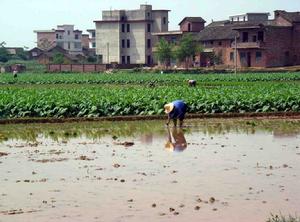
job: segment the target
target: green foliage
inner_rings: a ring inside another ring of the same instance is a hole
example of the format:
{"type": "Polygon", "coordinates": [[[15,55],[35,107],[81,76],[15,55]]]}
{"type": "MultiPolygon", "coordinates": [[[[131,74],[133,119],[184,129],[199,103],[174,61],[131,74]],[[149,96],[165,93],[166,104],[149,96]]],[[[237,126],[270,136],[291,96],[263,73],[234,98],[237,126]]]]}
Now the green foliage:
{"type": "Polygon", "coordinates": [[[294,216],[296,217],[289,215],[291,216],[286,217],[282,215],[275,215],[271,214],[271,218],[268,219],[267,222],[300,222],[300,217],[294,216]]]}
{"type": "MultiPolygon", "coordinates": [[[[40,64],[35,60],[21,60],[17,59],[19,60],[10,60],[4,65],[7,65],[22,64],[26,66],[26,71],[32,73],[44,73],[46,70],[46,66],[42,64],[40,64]]],[[[27,79],[30,75],[31,77],[29,78],[35,78],[35,75],[31,74],[27,75],[26,76],[27,79]]],[[[4,80],[6,78],[4,77],[3,77],[4,80]]],[[[2,78],[0,78],[0,82],[1,80],[2,78]]]]}
{"type": "Polygon", "coordinates": [[[53,56],[53,63],[56,64],[63,64],[64,62],[64,55],[62,53],[56,52],[53,56]]]}
{"type": "Polygon", "coordinates": [[[161,38],[156,47],[156,55],[159,61],[166,66],[170,61],[173,56],[173,45],[168,42],[165,39],[161,38]]]}
{"type": "Polygon", "coordinates": [[[87,62],[90,63],[96,63],[97,62],[97,58],[94,56],[90,56],[87,58],[87,62]]]}
{"type": "Polygon", "coordinates": [[[9,59],[10,57],[7,51],[4,47],[0,47],[0,62],[6,63],[9,59]]]}
{"type": "Polygon", "coordinates": [[[203,49],[193,38],[194,37],[190,34],[184,34],[175,52],[176,58],[181,62],[185,62],[187,67],[188,67],[188,59],[193,57],[198,53],[199,53],[204,50],[203,49]]]}
{"type": "Polygon", "coordinates": [[[217,53],[213,52],[209,57],[212,62],[214,65],[218,65],[222,64],[222,54],[221,52],[217,53]]]}
{"type": "Polygon", "coordinates": [[[185,85],[187,79],[195,79],[199,85],[217,86],[234,85],[242,83],[244,84],[256,82],[287,81],[300,81],[300,73],[268,73],[228,74],[176,74],[142,73],[139,67],[130,72],[124,72],[114,73],[114,75],[101,73],[102,74],[88,73],[81,74],[79,73],[74,73],[64,74],[60,73],[42,74],[41,73],[45,68],[45,66],[39,64],[35,61],[9,61],[7,65],[20,63],[26,65],[27,71],[35,73],[25,73],[19,76],[17,83],[10,75],[0,75],[0,84],[55,84],[133,84],[141,85],[140,84],[148,85],[151,82],[163,86],[167,85],[171,86],[178,85],[185,85]],[[41,70],[42,71],[39,73],[35,71],[41,70]]]}
{"type": "Polygon", "coordinates": [[[92,117],[105,116],[128,115],[147,115],[164,114],[163,109],[164,104],[179,98],[185,100],[188,106],[188,113],[233,113],[256,112],[300,112],[300,99],[299,92],[300,86],[296,83],[272,83],[239,84],[233,87],[231,86],[201,87],[191,88],[184,84],[157,86],[153,88],[137,85],[122,86],[102,85],[101,87],[93,85],[55,85],[46,87],[40,86],[31,87],[17,86],[4,86],[0,87],[0,118],[44,117],[92,117]]]}

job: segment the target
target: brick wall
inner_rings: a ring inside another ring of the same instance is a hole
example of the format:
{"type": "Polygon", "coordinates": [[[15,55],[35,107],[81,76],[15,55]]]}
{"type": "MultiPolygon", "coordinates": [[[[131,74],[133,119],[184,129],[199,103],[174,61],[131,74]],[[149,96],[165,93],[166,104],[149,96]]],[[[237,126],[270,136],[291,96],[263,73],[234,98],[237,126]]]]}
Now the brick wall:
{"type": "Polygon", "coordinates": [[[49,64],[47,67],[48,71],[51,72],[101,72],[106,70],[110,67],[108,65],[104,64],[60,64],[49,64]]]}
{"type": "Polygon", "coordinates": [[[180,30],[184,32],[188,32],[188,30],[189,32],[188,27],[190,23],[191,31],[192,32],[199,32],[204,29],[204,23],[198,23],[200,22],[194,23],[190,22],[186,21],[187,22],[183,22],[180,27],[180,30]]]}
{"type": "Polygon", "coordinates": [[[265,40],[266,44],[266,67],[271,67],[293,65],[293,59],[292,61],[293,56],[292,37],[292,29],[289,27],[268,27],[266,30],[266,36],[265,40]]]}

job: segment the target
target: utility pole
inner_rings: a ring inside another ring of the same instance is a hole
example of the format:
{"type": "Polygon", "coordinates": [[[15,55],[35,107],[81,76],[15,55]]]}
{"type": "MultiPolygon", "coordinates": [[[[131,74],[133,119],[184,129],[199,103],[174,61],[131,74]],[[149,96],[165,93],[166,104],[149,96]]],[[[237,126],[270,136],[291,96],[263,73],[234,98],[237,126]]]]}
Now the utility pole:
{"type": "Polygon", "coordinates": [[[237,74],[237,36],[235,36],[235,54],[234,52],[235,56],[235,74],[237,74]]]}

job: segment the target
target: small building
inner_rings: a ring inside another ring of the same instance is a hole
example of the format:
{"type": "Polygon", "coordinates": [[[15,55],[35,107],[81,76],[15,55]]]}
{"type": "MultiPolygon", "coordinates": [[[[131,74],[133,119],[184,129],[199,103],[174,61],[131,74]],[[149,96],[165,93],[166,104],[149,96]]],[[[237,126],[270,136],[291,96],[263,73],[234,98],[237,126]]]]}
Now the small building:
{"type": "Polygon", "coordinates": [[[55,54],[59,53],[63,55],[64,59],[64,63],[70,64],[73,63],[79,63],[83,62],[86,58],[84,55],[80,54],[75,55],[73,54],[69,54],[69,52],[59,46],[55,46],[46,50],[42,50],[42,49],[36,47],[32,49],[29,51],[30,59],[34,59],[38,61],[41,64],[48,64],[53,63],[53,59],[55,55],[55,54]]]}
{"type": "Polygon", "coordinates": [[[24,51],[25,50],[21,47],[5,47],[5,48],[7,51],[9,55],[16,55],[20,53],[23,53],[24,51]]]}

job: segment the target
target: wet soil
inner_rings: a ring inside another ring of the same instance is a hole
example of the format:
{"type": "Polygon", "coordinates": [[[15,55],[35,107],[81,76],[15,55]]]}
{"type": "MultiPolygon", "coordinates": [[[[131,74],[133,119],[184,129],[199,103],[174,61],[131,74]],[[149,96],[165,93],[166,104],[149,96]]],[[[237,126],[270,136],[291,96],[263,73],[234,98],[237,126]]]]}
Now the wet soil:
{"type": "Polygon", "coordinates": [[[242,222],[265,221],[272,213],[299,214],[300,198],[300,120],[284,119],[196,119],[186,121],[184,129],[165,128],[164,121],[102,122],[51,124],[21,124],[0,126],[0,222],[23,221],[156,221],[203,221],[242,222]]]}

